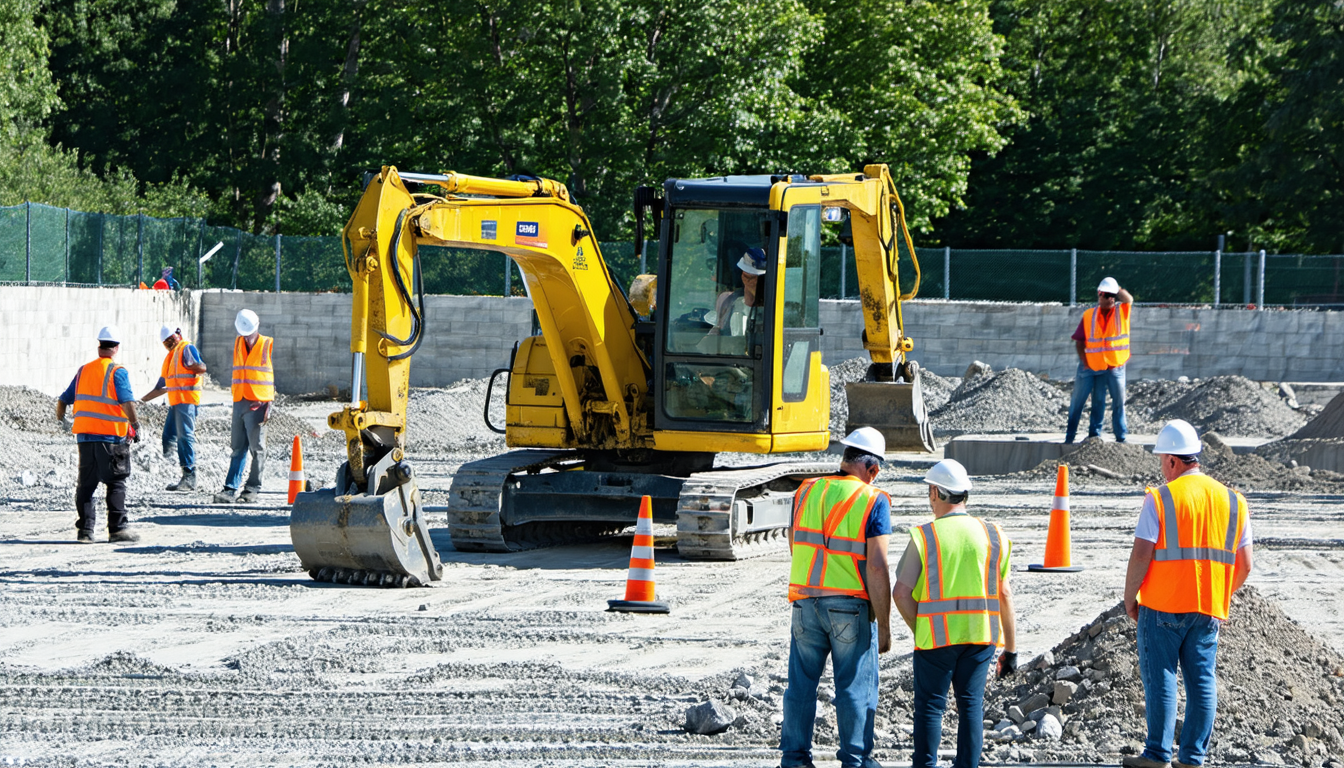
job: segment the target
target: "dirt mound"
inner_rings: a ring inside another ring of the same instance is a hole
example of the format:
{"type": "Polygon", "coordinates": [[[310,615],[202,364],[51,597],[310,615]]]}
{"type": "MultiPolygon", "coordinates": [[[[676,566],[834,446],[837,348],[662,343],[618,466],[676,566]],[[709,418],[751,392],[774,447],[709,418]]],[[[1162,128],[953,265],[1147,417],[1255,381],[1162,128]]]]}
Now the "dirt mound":
{"type": "Polygon", "coordinates": [[[1319,439],[1344,438],[1344,393],[1335,396],[1316,417],[1288,437],[1294,439],[1319,439]]]}
{"type": "MultiPolygon", "coordinates": [[[[1219,709],[1208,760],[1213,764],[1255,763],[1321,765],[1320,755],[1340,754],[1344,747],[1335,714],[1344,702],[1344,658],[1316,640],[1249,586],[1234,596],[1230,620],[1221,627],[1217,670],[1219,709]]],[[[999,756],[1014,743],[1030,742],[1037,759],[1056,757],[1097,763],[1140,751],[1147,732],[1143,712],[1144,690],[1138,669],[1135,625],[1118,604],[1007,679],[991,682],[986,693],[985,718],[995,724],[986,735],[986,751],[999,756]],[[1062,734],[1052,739],[1040,732],[1051,714],[1063,725],[1062,734]]]]}
{"type": "MultiPolygon", "coordinates": [[[[1191,422],[1200,432],[1215,431],[1224,435],[1253,437],[1260,436],[1281,437],[1291,434],[1304,425],[1306,418],[1292,409],[1275,393],[1248,379],[1238,376],[1220,376],[1195,382],[1189,389],[1174,400],[1151,409],[1151,421],[1160,422],[1178,418],[1191,422]]],[[[1179,390],[1172,388],[1168,396],[1179,390]]]]}
{"type": "Polygon", "coordinates": [[[1065,423],[1069,399],[1060,389],[1023,370],[1010,368],[1000,372],[989,373],[963,381],[952,393],[947,403],[932,413],[936,435],[945,436],[973,433],[1004,433],[1060,430],[1065,423]]]}
{"type": "Polygon", "coordinates": [[[1046,460],[1032,469],[1006,475],[1024,481],[1047,481],[1056,477],[1058,465],[1065,464],[1070,467],[1070,483],[1072,489],[1086,489],[1095,485],[1106,486],[1124,485],[1143,486],[1162,482],[1158,458],[1142,447],[1132,444],[1122,444],[1091,438],[1080,443],[1077,448],[1057,460],[1046,460]]]}
{"type": "Polygon", "coordinates": [[[54,418],[56,398],[26,387],[18,386],[0,386],[0,423],[6,430],[55,435],[64,431],[54,418]]]}

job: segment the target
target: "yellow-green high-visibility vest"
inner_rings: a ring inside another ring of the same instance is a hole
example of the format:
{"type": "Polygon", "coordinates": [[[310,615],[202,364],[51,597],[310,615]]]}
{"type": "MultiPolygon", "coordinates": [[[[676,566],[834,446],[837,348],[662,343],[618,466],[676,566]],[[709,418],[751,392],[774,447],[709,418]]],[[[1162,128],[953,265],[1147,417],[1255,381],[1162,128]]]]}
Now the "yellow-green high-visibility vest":
{"type": "Polygon", "coordinates": [[[886,493],[852,476],[831,476],[806,480],[795,493],[794,503],[792,564],[789,591],[789,601],[812,597],[851,596],[868,599],[865,575],[867,541],[865,534],[869,517],[877,501],[886,493]]]}
{"type": "Polygon", "coordinates": [[[922,572],[913,594],[918,602],[915,630],[916,649],[927,650],[958,644],[1003,645],[1000,623],[1000,583],[1007,570],[1012,543],[1004,537],[998,525],[964,514],[953,514],[910,529],[911,537],[921,558],[922,572]]]}

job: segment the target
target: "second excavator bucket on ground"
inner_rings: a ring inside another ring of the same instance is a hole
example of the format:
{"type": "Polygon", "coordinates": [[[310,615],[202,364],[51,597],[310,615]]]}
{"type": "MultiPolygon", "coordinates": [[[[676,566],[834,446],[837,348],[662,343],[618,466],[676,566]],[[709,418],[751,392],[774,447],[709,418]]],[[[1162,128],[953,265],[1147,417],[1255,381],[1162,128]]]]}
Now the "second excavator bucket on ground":
{"type": "Polygon", "coordinates": [[[913,383],[868,381],[846,383],[848,407],[846,433],[863,426],[875,427],[885,436],[887,452],[932,452],[936,448],[932,426],[925,404],[917,375],[913,383]]]}
{"type": "Polygon", "coordinates": [[[442,578],[442,565],[430,538],[417,488],[412,481],[379,494],[338,495],[333,488],[298,494],[291,512],[291,539],[304,569],[316,580],[338,583],[396,587],[425,586],[442,578]]]}

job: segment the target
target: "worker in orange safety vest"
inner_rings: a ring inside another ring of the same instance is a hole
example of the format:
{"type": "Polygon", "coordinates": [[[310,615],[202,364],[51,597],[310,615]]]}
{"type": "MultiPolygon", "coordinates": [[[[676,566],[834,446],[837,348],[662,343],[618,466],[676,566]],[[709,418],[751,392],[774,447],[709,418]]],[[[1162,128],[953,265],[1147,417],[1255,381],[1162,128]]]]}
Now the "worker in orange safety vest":
{"type": "Polygon", "coordinates": [[[106,486],[107,523],[110,542],[135,542],[140,536],[130,529],[125,503],[127,478],[131,471],[131,441],[139,442],[140,428],[128,375],[125,368],[115,363],[114,358],[120,347],[121,335],[116,326],[105,326],[97,334],[99,345],[97,358],[81,367],[71,384],[58,399],[55,414],[58,421],[64,425],[67,408],[72,407],[74,417],[70,429],[76,436],[79,452],[79,467],[76,494],[77,520],[77,542],[92,543],[96,516],[93,506],[93,495],[100,483],[106,486]]]}
{"type": "Polygon", "coordinates": [[[1115,440],[1123,444],[1127,439],[1127,424],[1125,409],[1126,364],[1130,356],[1130,320],[1133,302],[1132,294],[1120,287],[1115,278],[1107,277],[1098,284],[1098,306],[1085,310],[1077,328],[1072,336],[1079,361],[1075,377],[1064,442],[1073,444],[1084,405],[1090,396],[1092,405],[1089,421],[1088,437],[1100,436],[1108,393],[1112,402],[1112,423],[1115,440]]]}
{"type": "Polygon", "coordinates": [[[1207,754],[1217,709],[1216,659],[1220,624],[1228,618],[1231,596],[1244,584],[1252,569],[1252,539],[1248,508],[1244,496],[1200,472],[1199,456],[1202,444],[1194,428],[1183,420],[1174,420],[1161,429],[1153,452],[1160,456],[1165,485],[1147,489],[1128,565],[1124,597],[1126,612],[1136,621],[1139,664],[1145,691],[1147,738],[1143,753],[1121,760],[1128,768],[1163,768],[1168,764],[1180,768],[1203,765],[1207,754]],[[1176,674],[1179,667],[1184,679],[1186,701],[1178,755],[1173,755],[1172,744],[1178,707],[1176,674]]]}
{"type": "Polygon", "coordinates": [[[215,503],[230,504],[235,502],[234,496],[243,480],[243,474],[249,454],[252,461],[246,484],[235,500],[240,503],[256,502],[261,489],[266,447],[266,425],[272,414],[274,392],[273,338],[259,334],[259,318],[251,309],[240,310],[235,319],[236,337],[233,354],[232,381],[233,413],[231,435],[232,456],[224,488],[212,498],[215,503]]]}
{"type": "Polygon", "coordinates": [[[175,450],[182,472],[181,479],[165,488],[170,491],[188,491],[197,489],[195,443],[194,430],[201,398],[200,376],[208,371],[197,348],[184,338],[181,329],[164,324],[159,331],[160,341],[168,351],[161,370],[161,376],[154,389],[141,398],[141,402],[148,402],[164,394],[168,396],[169,410],[163,429],[162,444],[165,458],[175,450]]]}

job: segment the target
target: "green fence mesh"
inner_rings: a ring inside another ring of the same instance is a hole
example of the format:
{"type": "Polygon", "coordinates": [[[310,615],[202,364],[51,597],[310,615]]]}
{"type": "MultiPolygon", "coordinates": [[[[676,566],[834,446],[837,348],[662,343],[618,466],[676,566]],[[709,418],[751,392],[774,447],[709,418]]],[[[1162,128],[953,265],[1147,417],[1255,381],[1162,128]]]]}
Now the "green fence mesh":
{"type": "MultiPolygon", "coordinates": [[[[198,219],[163,219],[81,212],[37,204],[0,207],[0,283],[54,283],[119,286],[152,285],[167,266],[182,287],[271,291],[277,289],[302,292],[349,291],[350,284],[339,237],[258,236],[227,227],[213,227],[198,219]],[[218,246],[204,263],[199,260],[218,246]]],[[[1144,304],[1212,304],[1232,306],[1344,307],[1344,255],[1312,255],[1196,252],[1128,252],[1056,250],[996,250],[916,248],[920,274],[919,297],[932,299],[1091,303],[1100,278],[1113,275],[1144,304]]],[[[420,249],[423,285],[428,293],[470,295],[525,294],[519,269],[499,251],[424,247],[420,249]]],[[[821,289],[823,298],[855,298],[858,294],[857,270],[851,247],[823,247],[821,289]]],[[[625,289],[640,271],[640,254],[631,241],[600,243],[601,254],[618,283],[625,289]]],[[[915,271],[912,257],[901,242],[899,264],[903,291],[913,287],[915,271]]],[[[644,248],[649,272],[656,268],[657,243],[649,241],[644,248]]]]}

